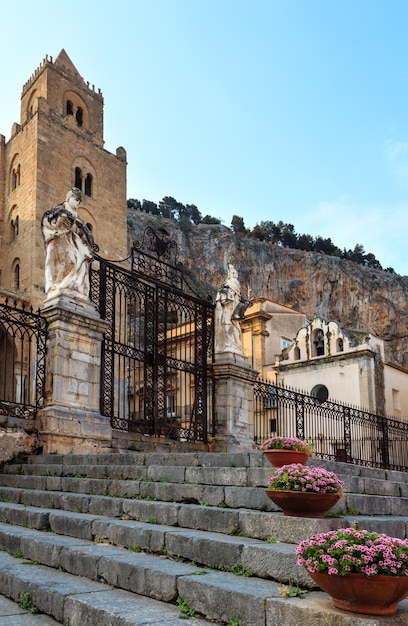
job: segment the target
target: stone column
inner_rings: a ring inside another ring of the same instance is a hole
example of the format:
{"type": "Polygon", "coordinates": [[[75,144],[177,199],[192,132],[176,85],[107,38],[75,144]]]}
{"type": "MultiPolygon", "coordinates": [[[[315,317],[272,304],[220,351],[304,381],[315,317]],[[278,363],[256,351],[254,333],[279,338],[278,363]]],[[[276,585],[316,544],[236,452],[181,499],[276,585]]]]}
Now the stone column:
{"type": "Polygon", "coordinates": [[[229,452],[255,449],[254,438],[254,396],[253,385],[259,374],[250,367],[245,357],[231,352],[224,352],[215,355],[215,359],[213,367],[215,390],[215,408],[217,431],[211,447],[215,452],[229,452]]]}
{"type": "Polygon", "coordinates": [[[47,358],[46,363],[46,394],[45,403],[40,415],[40,436],[43,443],[43,453],[77,453],[106,452],[111,451],[112,432],[109,418],[101,415],[99,407],[100,397],[100,381],[101,347],[106,324],[100,317],[94,306],[87,300],[64,294],[46,300],[41,312],[48,322],[47,358]]]}

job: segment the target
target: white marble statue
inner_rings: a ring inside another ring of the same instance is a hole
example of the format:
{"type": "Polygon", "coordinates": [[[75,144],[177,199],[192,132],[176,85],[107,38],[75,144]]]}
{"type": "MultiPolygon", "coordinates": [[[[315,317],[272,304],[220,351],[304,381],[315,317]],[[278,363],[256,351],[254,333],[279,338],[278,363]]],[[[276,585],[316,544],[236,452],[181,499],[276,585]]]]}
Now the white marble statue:
{"type": "Polygon", "coordinates": [[[241,340],[241,332],[239,320],[243,319],[246,308],[249,306],[250,302],[242,298],[240,285],[237,271],[232,263],[229,262],[227,278],[217,293],[215,309],[215,353],[230,352],[243,356],[243,352],[241,340]]]}
{"type": "Polygon", "coordinates": [[[63,292],[69,292],[82,298],[89,299],[89,271],[90,263],[93,257],[93,237],[89,228],[78,215],[77,209],[82,199],[82,194],[80,190],[74,187],[68,190],[65,202],[52,208],[44,213],[41,224],[42,233],[44,238],[46,254],[45,265],[45,289],[47,298],[63,292]]]}

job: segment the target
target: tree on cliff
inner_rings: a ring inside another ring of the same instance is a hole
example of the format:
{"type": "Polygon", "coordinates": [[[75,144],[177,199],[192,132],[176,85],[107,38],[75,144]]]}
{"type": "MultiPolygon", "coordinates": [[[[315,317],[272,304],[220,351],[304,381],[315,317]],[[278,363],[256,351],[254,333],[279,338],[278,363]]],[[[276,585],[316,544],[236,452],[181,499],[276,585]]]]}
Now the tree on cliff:
{"type": "Polygon", "coordinates": [[[231,223],[232,230],[233,230],[235,234],[247,234],[247,230],[245,227],[244,220],[243,218],[236,215],[233,215],[231,223]]]}
{"type": "Polygon", "coordinates": [[[221,220],[217,218],[213,217],[209,215],[207,215],[202,219],[202,223],[205,224],[211,224],[215,225],[217,224],[221,224],[221,220]]]}

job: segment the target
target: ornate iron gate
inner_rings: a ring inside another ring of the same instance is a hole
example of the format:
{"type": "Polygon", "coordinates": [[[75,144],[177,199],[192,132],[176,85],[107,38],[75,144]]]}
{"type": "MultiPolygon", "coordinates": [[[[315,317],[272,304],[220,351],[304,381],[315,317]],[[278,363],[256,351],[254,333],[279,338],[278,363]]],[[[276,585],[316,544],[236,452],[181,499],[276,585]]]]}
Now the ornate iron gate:
{"type": "Polygon", "coordinates": [[[47,330],[47,324],[44,318],[30,308],[26,308],[24,304],[10,304],[7,300],[0,304],[0,414],[14,416],[26,419],[33,419],[43,404],[45,392],[45,365],[47,330]]]}
{"type": "Polygon", "coordinates": [[[181,264],[177,262],[177,246],[163,229],[157,234],[152,228],[146,228],[141,242],[134,242],[129,260],[130,269],[126,269],[96,256],[99,268],[92,271],[91,298],[98,305],[101,316],[109,323],[103,344],[101,413],[110,417],[112,427],[142,434],[191,441],[207,441],[209,426],[208,416],[210,412],[208,364],[212,362],[214,327],[213,305],[209,299],[205,300],[196,295],[187,282],[181,264]]]}

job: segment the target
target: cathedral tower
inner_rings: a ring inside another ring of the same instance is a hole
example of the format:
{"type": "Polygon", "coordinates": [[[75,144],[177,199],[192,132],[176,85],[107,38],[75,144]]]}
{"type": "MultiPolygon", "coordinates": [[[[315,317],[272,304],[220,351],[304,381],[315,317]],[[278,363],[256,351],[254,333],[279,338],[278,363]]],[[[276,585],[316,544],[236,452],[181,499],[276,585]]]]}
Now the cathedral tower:
{"type": "Polygon", "coordinates": [[[103,128],[103,94],[84,81],[63,49],[55,60],[47,57],[22,88],[20,122],[13,125],[9,142],[0,134],[0,233],[1,237],[0,258],[0,293],[27,301],[36,308],[42,305],[44,297],[44,247],[40,224],[43,213],[64,200],[68,188],[75,186],[82,190],[84,198],[79,208],[79,215],[91,228],[101,256],[114,260],[122,259],[127,256],[126,188],[126,152],[120,146],[113,155],[104,149],[103,128]]]}

